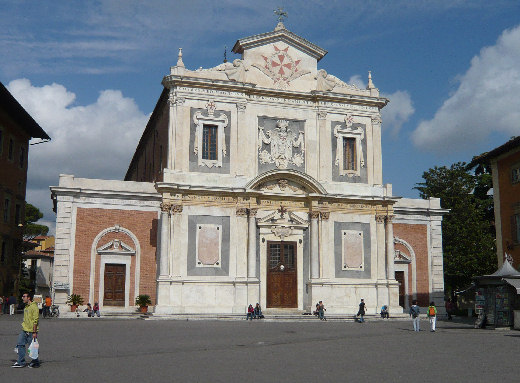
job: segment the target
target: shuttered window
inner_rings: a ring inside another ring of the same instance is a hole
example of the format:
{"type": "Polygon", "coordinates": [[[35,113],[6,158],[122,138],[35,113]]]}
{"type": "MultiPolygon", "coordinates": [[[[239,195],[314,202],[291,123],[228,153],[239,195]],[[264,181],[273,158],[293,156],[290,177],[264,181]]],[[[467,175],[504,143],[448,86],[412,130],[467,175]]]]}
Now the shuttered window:
{"type": "Polygon", "coordinates": [[[217,160],[217,147],[218,149],[217,140],[218,127],[215,125],[207,125],[203,125],[202,154],[202,158],[208,160],[217,160]]]}
{"type": "Polygon", "coordinates": [[[519,244],[520,242],[520,214],[516,214],[512,216],[511,217],[511,230],[512,240],[514,244],[519,244]]]}
{"type": "Polygon", "coordinates": [[[356,171],[356,139],[351,137],[343,137],[343,162],[344,162],[343,166],[344,170],[351,170],[356,171]]]}
{"type": "Polygon", "coordinates": [[[512,169],[512,183],[514,184],[520,182],[520,167],[517,167],[512,169]]]}

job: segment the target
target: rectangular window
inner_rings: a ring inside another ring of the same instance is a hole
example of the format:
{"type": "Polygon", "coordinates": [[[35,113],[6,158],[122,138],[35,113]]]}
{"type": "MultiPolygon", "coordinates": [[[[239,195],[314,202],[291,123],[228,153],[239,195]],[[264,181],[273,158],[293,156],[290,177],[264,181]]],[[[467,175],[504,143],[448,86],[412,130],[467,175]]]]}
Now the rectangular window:
{"type": "Polygon", "coordinates": [[[350,170],[357,171],[356,164],[356,138],[348,137],[343,137],[343,166],[344,170],[350,170]]]}
{"type": "Polygon", "coordinates": [[[3,219],[4,223],[8,223],[9,222],[10,208],[10,200],[9,198],[5,198],[4,202],[4,206],[3,219]]]}
{"type": "Polygon", "coordinates": [[[217,160],[217,137],[218,127],[215,125],[208,125],[204,124],[203,127],[202,158],[209,160],[217,160]]]}
{"type": "Polygon", "coordinates": [[[15,206],[15,219],[16,225],[20,225],[21,223],[21,205],[17,204],[15,206]]]}
{"type": "Polygon", "coordinates": [[[520,242],[520,214],[516,214],[512,216],[511,217],[511,228],[512,240],[514,244],[519,244],[520,242]]]}
{"type": "Polygon", "coordinates": [[[20,148],[20,153],[19,162],[20,168],[22,168],[23,170],[25,163],[25,149],[22,145],[20,148]]]}
{"type": "Polygon", "coordinates": [[[14,143],[13,139],[9,139],[8,155],[8,159],[11,160],[13,160],[14,144],[14,143]]]}
{"type": "Polygon", "coordinates": [[[517,167],[512,169],[512,183],[514,184],[520,182],[520,167],[517,167]]]}

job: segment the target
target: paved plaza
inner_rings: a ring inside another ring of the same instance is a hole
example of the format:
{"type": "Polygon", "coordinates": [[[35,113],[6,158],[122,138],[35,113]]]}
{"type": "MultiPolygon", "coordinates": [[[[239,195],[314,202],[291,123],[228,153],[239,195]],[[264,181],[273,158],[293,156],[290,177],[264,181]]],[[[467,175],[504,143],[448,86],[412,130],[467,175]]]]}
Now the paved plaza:
{"type": "Polygon", "coordinates": [[[41,369],[10,369],[16,355],[13,351],[23,315],[0,316],[0,382],[72,382],[76,381],[113,382],[312,382],[384,381],[389,382],[484,382],[494,381],[509,382],[518,381],[516,362],[520,348],[520,331],[476,330],[469,325],[459,321],[451,322],[439,321],[437,333],[429,333],[427,320],[423,320],[421,333],[413,333],[411,321],[376,321],[363,324],[348,322],[268,322],[260,320],[252,321],[191,321],[116,319],[41,319],[40,337],[41,369]]]}

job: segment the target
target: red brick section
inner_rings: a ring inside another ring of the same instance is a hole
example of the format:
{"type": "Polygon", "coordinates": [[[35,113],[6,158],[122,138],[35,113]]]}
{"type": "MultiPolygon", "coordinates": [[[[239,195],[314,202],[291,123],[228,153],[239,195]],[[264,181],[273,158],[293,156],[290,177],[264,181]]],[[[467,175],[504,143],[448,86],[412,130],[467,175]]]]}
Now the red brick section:
{"type": "MultiPolygon", "coordinates": [[[[108,209],[84,208],[77,208],[76,229],[73,286],[74,293],[82,296],[86,302],[89,296],[91,250],[95,237],[104,229],[118,225],[132,232],[138,239],[140,246],[140,279],[139,294],[149,294],[154,305],[155,304],[156,280],[157,212],[108,209]]],[[[109,233],[102,237],[96,246],[98,248],[114,239],[119,239],[135,249],[134,241],[122,231],[118,233],[109,233]]],[[[135,286],[135,256],[133,256],[130,274],[130,303],[132,306],[135,302],[134,290],[135,286]]],[[[95,296],[97,301],[99,281],[100,256],[96,254],[95,296]]]]}
{"type": "MultiPolygon", "coordinates": [[[[509,155],[498,161],[498,169],[500,208],[502,232],[502,244],[504,251],[513,257],[513,266],[517,269],[520,265],[520,244],[513,244],[512,233],[512,227],[511,217],[516,213],[513,205],[520,204],[520,183],[512,184],[512,166],[516,167],[520,166],[520,151],[509,155]]],[[[517,215],[519,210],[516,210],[517,215]]]]}
{"type": "MultiPolygon", "coordinates": [[[[416,260],[417,299],[420,306],[428,306],[429,302],[429,272],[427,240],[427,225],[421,224],[406,224],[396,223],[393,225],[394,235],[397,237],[407,242],[412,248],[415,254],[416,260]]],[[[409,278],[408,282],[409,286],[409,299],[411,304],[412,274],[412,269],[410,264],[408,272],[409,278]]],[[[405,252],[405,254],[409,255],[409,253],[404,246],[396,244],[396,248],[405,252]]]]}

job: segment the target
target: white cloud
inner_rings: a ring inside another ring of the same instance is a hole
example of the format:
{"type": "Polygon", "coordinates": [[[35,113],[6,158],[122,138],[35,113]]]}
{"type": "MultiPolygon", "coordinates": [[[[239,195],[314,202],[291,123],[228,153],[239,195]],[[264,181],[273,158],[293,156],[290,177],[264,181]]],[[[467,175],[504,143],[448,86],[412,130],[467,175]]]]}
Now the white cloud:
{"type": "Polygon", "coordinates": [[[407,91],[399,90],[391,94],[382,94],[382,96],[387,98],[391,101],[386,107],[382,109],[382,124],[383,128],[390,129],[393,135],[398,134],[404,123],[406,123],[411,115],[415,112],[410,95],[407,91]]]}
{"type": "Polygon", "coordinates": [[[520,135],[520,110],[518,99],[520,92],[520,25],[512,29],[504,31],[494,46],[486,47],[481,50],[478,56],[474,57],[467,72],[459,78],[459,87],[443,104],[437,111],[432,120],[422,121],[413,133],[412,139],[417,148],[441,153],[471,149],[484,140],[492,133],[496,132],[509,135],[520,135]]]}
{"type": "Polygon", "coordinates": [[[365,89],[366,88],[366,84],[362,78],[361,75],[357,74],[352,76],[351,76],[347,82],[349,84],[354,85],[361,89],[365,89]]]}
{"type": "Polygon", "coordinates": [[[31,146],[29,152],[29,163],[27,193],[27,200],[42,210],[47,221],[52,221],[49,185],[57,185],[59,173],[73,174],[79,177],[114,179],[122,179],[125,173],[148,119],[147,115],[140,111],[133,99],[124,97],[119,90],[102,90],[96,102],[88,105],[74,105],[76,96],[61,85],[55,83],[41,87],[34,87],[27,78],[10,81],[7,87],[11,93],[48,134],[52,140],[47,143],[31,146]]]}
{"type": "MultiPolygon", "coordinates": [[[[410,95],[407,91],[399,90],[390,94],[381,93],[381,97],[389,98],[390,102],[382,110],[382,125],[383,129],[389,129],[393,135],[397,135],[404,124],[408,121],[410,117],[415,111],[410,95]]],[[[354,85],[361,89],[366,89],[366,84],[360,75],[357,74],[350,77],[347,83],[354,85]]]]}

